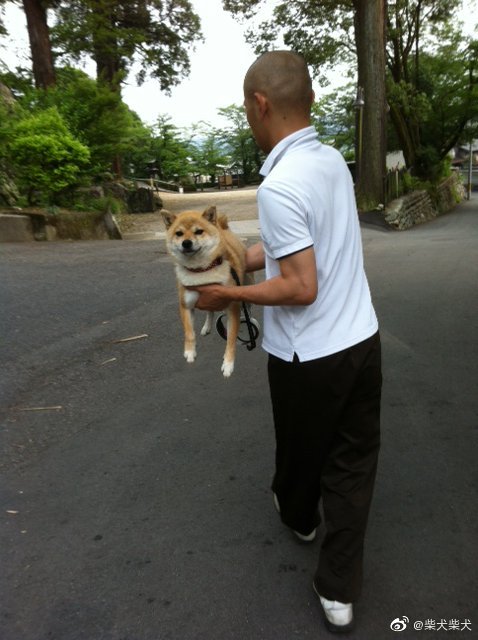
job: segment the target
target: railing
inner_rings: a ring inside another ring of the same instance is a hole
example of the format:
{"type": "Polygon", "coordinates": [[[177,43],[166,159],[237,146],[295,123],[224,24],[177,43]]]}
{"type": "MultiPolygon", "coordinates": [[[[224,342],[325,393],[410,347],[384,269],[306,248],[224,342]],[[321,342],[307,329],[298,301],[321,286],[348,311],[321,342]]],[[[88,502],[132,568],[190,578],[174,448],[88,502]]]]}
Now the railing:
{"type": "Polygon", "coordinates": [[[179,192],[181,187],[177,183],[173,183],[153,178],[131,178],[136,182],[138,186],[150,187],[157,191],[166,191],[179,192]]]}

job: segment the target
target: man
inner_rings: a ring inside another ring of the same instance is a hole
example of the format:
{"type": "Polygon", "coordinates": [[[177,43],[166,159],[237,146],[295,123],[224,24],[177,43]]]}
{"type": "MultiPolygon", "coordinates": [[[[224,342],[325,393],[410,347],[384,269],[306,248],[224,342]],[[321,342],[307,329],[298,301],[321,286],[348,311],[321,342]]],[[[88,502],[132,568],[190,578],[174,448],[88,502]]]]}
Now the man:
{"type": "Polygon", "coordinates": [[[248,120],[258,144],[269,155],[260,172],[265,176],[257,195],[262,241],[247,250],[247,270],[266,268],[266,280],[254,285],[230,288],[214,285],[200,288],[199,309],[220,310],[233,300],[264,305],[264,348],[269,354],[268,370],[276,437],[276,469],[272,487],[275,505],[283,521],[303,541],[313,541],[320,521],[318,505],[321,498],[325,520],[325,535],[313,584],[325,614],[326,627],[335,632],[349,631],[353,624],[353,604],[359,596],[362,580],[363,544],[376,471],[380,437],[381,366],[378,327],[363,266],[361,239],[352,181],[346,163],[336,150],[320,143],[309,119],[314,96],[306,63],[302,57],[290,51],[275,51],[264,54],[249,68],[244,81],[244,103],[248,120]]]}

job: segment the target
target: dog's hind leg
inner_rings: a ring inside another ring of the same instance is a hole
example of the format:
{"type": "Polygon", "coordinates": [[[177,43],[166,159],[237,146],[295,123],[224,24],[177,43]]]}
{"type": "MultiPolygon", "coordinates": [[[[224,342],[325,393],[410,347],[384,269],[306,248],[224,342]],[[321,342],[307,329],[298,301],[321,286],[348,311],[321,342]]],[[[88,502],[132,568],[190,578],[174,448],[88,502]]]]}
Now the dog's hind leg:
{"type": "Polygon", "coordinates": [[[203,326],[201,330],[201,335],[205,336],[206,335],[210,334],[212,328],[214,317],[214,313],[212,312],[207,312],[205,321],[203,326]]]}
{"type": "Polygon", "coordinates": [[[196,355],[196,340],[194,328],[194,319],[192,310],[184,307],[183,304],[180,304],[180,313],[184,331],[184,356],[188,363],[194,362],[196,355]]]}
{"type": "Polygon", "coordinates": [[[221,370],[222,370],[224,377],[230,377],[233,372],[234,368],[235,354],[240,322],[240,303],[231,303],[228,309],[227,324],[227,339],[223,362],[221,370]]]}

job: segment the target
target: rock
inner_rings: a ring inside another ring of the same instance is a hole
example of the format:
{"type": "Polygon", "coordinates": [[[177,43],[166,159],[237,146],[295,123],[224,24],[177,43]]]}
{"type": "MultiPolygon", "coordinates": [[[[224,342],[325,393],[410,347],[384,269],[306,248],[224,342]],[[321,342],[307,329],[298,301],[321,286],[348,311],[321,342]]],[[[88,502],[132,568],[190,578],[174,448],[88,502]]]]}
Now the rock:
{"type": "Polygon", "coordinates": [[[11,91],[7,86],[0,82],[0,100],[8,107],[12,108],[16,102],[14,97],[11,91]]]}
{"type": "Polygon", "coordinates": [[[385,212],[385,220],[391,226],[399,230],[406,230],[417,224],[423,223],[433,219],[440,215],[449,211],[464,197],[464,189],[458,174],[454,173],[438,185],[432,196],[425,190],[414,191],[389,203],[385,212]]]}
{"type": "Polygon", "coordinates": [[[154,200],[154,194],[153,190],[145,187],[140,187],[129,193],[128,200],[128,209],[130,213],[152,213],[156,208],[154,200]]]}
{"type": "Polygon", "coordinates": [[[131,189],[124,184],[119,182],[106,182],[102,185],[105,195],[109,195],[123,202],[127,205],[128,198],[130,193],[131,189]]]}
{"type": "Polygon", "coordinates": [[[153,194],[154,209],[157,210],[162,210],[163,208],[163,200],[158,192],[154,191],[153,194]]]}
{"type": "Polygon", "coordinates": [[[17,188],[14,182],[10,176],[0,168],[0,203],[9,206],[13,206],[17,201],[19,197],[19,193],[17,188]]]}
{"type": "Polygon", "coordinates": [[[75,194],[80,194],[81,196],[85,195],[84,196],[98,199],[104,197],[105,193],[102,187],[98,185],[94,185],[87,187],[79,187],[75,189],[75,194]]]}

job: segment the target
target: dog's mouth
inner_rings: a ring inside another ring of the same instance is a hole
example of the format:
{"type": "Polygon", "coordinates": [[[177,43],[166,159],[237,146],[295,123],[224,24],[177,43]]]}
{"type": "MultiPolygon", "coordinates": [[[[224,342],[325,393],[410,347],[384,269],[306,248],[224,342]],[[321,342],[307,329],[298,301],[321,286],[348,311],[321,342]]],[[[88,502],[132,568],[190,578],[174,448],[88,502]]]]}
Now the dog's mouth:
{"type": "Polygon", "coordinates": [[[181,253],[182,251],[183,255],[187,255],[189,256],[197,254],[201,249],[201,247],[196,247],[198,248],[192,247],[181,247],[181,253]]]}

